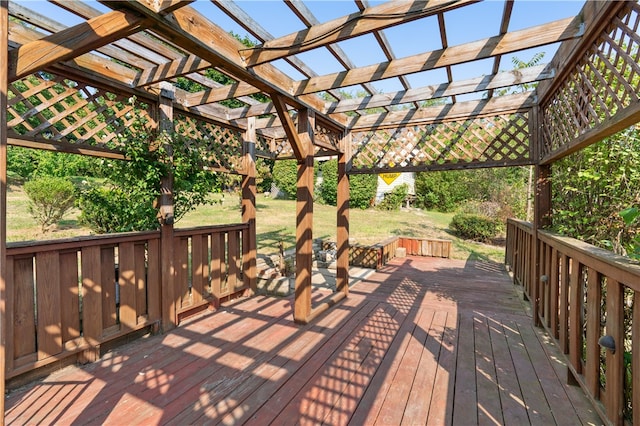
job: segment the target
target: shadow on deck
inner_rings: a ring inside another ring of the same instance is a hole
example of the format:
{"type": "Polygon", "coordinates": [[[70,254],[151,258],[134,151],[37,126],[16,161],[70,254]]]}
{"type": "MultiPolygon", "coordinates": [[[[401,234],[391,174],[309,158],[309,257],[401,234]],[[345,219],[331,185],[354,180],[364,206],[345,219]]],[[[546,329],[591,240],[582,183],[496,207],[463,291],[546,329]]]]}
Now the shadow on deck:
{"type": "MultiPolygon", "coordinates": [[[[584,424],[601,422],[579,388],[566,385],[566,367],[541,330],[533,327],[524,302],[502,265],[431,258],[411,257],[396,260],[352,287],[350,296],[310,325],[300,326],[292,323],[291,299],[258,296],[229,303],[216,312],[200,315],[168,334],[149,337],[114,350],[96,363],[82,367],[70,367],[7,395],[6,423],[15,424],[191,424],[195,423],[252,424],[440,424],[584,424]]],[[[326,293],[315,291],[313,300],[320,300],[326,293]]]]}

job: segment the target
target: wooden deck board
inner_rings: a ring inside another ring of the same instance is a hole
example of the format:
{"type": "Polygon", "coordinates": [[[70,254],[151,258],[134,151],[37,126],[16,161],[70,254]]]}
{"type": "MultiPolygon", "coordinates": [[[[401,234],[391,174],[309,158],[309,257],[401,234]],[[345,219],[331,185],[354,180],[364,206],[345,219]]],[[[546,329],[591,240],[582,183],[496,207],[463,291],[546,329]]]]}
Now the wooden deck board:
{"type": "MultiPolygon", "coordinates": [[[[292,321],[291,300],[259,296],[227,303],[218,311],[197,316],[165,335],[148,337],[111,351],[93,365],[67,368],[9,394],[6,399],[8,424],[278,424],[530,424],[601,423],[579,389],[566,385],[566,368],[559,363],[541,330],[534,328],[521,299],[507,274],[497,265],[428,258],[410,257],[396,260],[351,289],[350,296],[311,324],[300,326],[292,321]]],[[[327,293],[314,292],[316,302],[327,293]]]]}

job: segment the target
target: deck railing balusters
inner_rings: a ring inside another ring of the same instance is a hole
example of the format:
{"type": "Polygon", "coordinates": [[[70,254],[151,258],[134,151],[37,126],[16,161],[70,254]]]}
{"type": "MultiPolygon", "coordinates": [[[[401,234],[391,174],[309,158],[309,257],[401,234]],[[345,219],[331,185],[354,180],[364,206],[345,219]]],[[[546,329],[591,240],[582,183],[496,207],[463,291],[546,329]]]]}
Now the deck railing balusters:
{"type": "MultiPolygon", "coordinates": [[[[9,243],[7,251],[7,323],[6,338],[12,353],[7,354],[6,375],[8,379],[64,359],[77,359],[83,362],[96,361],[100,356],[100,345],[130,333],[147,328],[157,330],[162,319],[161,302],[160,231],[143,232],[85,237],[37,242],[9,243]]],[[[176,295],[179,295],[178,319],[208,306],[217,306],[221,301],[247,289],[242,276],[242,238],[249,224],[235,224],[175,230],[176,295]]]]}
{"type": "Polygon", "coordinates": [[[592,401],[596,410],[612,424],[640,424],[640,356],[640,312],[640,266],[629,259],[574,239],[557,235],[546,231],[538,230],[540,260],[538,274],[531,274],[533,259],[529,251],[533,246],[533,229],[530,223],[510,219],[507,224],[507,238],[506,263],[514,276],[514,283],[522,285],[526,297],[530,298],[534,290],[531,286],[539,286],[537,294],[542,297],[539,312],[534,312],[567,357],[570,374],[581,385],[592,401]],[[610,336],[615,348],[605,348],[607,343],[600,340],[604,336],[610,336]],[[529,277],[535,277],[534,282],[528,283],[529,277]]]}

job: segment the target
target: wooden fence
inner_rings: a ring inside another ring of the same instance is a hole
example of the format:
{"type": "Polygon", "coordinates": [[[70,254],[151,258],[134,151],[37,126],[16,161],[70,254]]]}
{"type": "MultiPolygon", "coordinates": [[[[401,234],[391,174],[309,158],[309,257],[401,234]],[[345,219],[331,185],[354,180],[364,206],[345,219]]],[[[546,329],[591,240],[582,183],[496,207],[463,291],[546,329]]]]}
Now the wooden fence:
{"type": "MultiPolygon", "coordinates": [[[[6,378],[9,379],[66,358],[75,357],[80,361],[93,361],[100,356],[100,345],[145,328],[158,328],[162,317],[160,247],[160,231],[145,232],[74,238],[54,241],[9,243],[7,249],[6,342],[11,351],[6,354],[6,378]]],[[[242,272],[243,232],[249,228],[247,224],[176,230],[174,239],[175,291],[178,315],[212,304],[245,289],[242,272]]]]}
{"type": "Polygon", "coordinates": [[[513,272],[514,280],[524,286],[526,294],[534,303],[536,316],[566,355],[571,374],[585,390],[602,416],[608,418],[612,424],[640,424],[640,333],[640,266],[629,259],[574,239],[539,230],[536,239],[530,224],[514,220],[508,220],[506,262],[513,272]]]}

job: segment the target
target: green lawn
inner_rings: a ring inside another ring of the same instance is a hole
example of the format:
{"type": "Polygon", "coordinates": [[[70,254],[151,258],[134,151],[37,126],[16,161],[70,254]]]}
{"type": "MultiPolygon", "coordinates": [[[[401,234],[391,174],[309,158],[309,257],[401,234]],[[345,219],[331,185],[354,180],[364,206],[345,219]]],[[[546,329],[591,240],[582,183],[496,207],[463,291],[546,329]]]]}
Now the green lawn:
{"type": "MultiPolygon", "coordinates": [[[[504,258],[504,248],[460,240],[448,232],[447,227],[453,214],[423,211],[415,209],[390,212],[371,209],[366,210],[352,209],[350,213],[350,234],[352,242],[364,244],[374,244],[387,237],[397,235],[441,238],[453,240],[453,257],[460,259],[481,259],[502,262],[504,258]]],[[[257,203],[257,229],[258,249],[263,255],[277,252],[280,241],[284,242],[285,248],[293,248],[295,244],[295,201],[285,200],[276,200],[258,194],[257,203]]],[[[74,211],[68,214],[56,229],[43,234],[28,212],[26,196],[20,188],[12,187],[8,194],[7,231],[9,241],[54,239],[89,234],[89,229],[78,227],[77,220],[78,212],[74,211]]],[[[179,228],[241,222],[240,197],[236,194],[216,194],[215,199],[221,202],[211,206],[203,206],[188,214],[175,225],[179,228]]],[[[314,238],[335,239],[336,225],[336,207],[314,204],[314,238]]]]}

